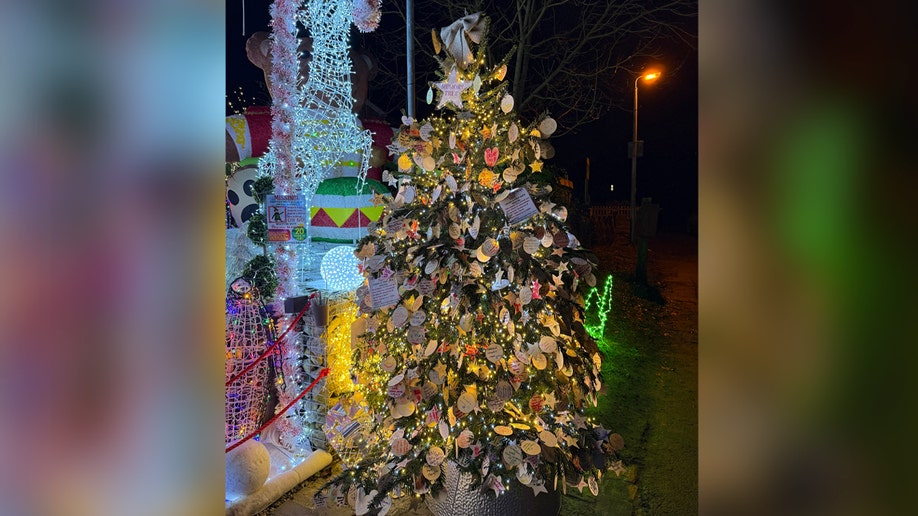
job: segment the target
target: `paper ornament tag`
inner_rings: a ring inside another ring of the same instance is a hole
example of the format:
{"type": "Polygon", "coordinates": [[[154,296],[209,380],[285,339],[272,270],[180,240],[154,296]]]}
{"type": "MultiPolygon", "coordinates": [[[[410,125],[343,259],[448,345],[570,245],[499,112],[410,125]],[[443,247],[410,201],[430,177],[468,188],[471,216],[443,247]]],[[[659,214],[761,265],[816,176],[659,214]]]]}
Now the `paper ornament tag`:
{"type": "Polygon", "coordinates": [[[550,247],[553,243],[553,236],[549,233],[547,232],[542,236],[541,241],[541,245],[544,247],[550,247]]]}
{"type": "Polygon", "coordinates": [[[539,412],[543,409],[544,403],[543,399],[540,395],[535,395],[530,399],[529,404],[530,409],[534,412],[539,412]]]}
{"type": "Polygon", "coordinates": [[[487,256],[492,257],[498,254],[500,250],[499,243],[496,239],[492,238],[488,238],[482,243],[481,248],[483,253],[487,256]]]}
{"type": "Polygon", "coordinates": [[[459,325],[460,329],[466,332],[470,332],[472,327],[473,314],[467,313],[460,317],[459,325]]]}
{"type": "Polygon", "coordinates": [[[543,430],[543,431],[539,433],[539,437],[542,442],[547,446],[552,448],[556,447],[558,443],[557,438],[553,433],[547,430],[543,430]]]}
{"type": "Polygon", "coordinates": [[[518,297],[520,304],[524,306],[531,302],[532,298],[532,291],[530,287],[525,286],[520,289],[518,297]]]}
{"type": "Polygon", "coordinates": [[[505,465],[512,468],[522,463],[523,456],[520,447],[515,445],[507,445],[503,450],[502,455],[505,465]]]}
{"type": "Polygon", "coordinates": [[[393,312],[391,318],[392,322],[396,327],[400,327],[404,325],[408,318],[408,310],[403,305],[399,305],[393,312]]]}
{"type": "Polygon", "coordinates": [[[389,386],[388,391],[388,395],[394,399],[398,399],[403,397],[405,393],[405,386],[401,383],[397,383],[397,384],[389,386]]]}
{"type": "Polygon", "coordinates": [[[508,436],[512,435],[513,431],[511,427],[502,425],[499,425],[494,427],[494,432],[500,435],[504,436],[508,436]]]}
{"type": "MultiPolygon", "coordinates": [[[[556,361],[557,369],[563,372],[564,373],[565,372],[564,365],[564,354],[562,353],[557,353],[556,356],[556,361]]],[[[565,374],[567,376],[571,376],[566,374],[565,374]]]]}
{"type": "Polygon", "coordinates": [[[532,365],[538,370],[544,370],[547,365],[547,360],[544,354],[539,352],[533,355],[531,359],[532,365]]]}
{"type": "Polygon", "coordinates": [[[457,438],[457,445],[461,448],[465,449],[469,447],[474,437],[474,435],[470,430],[466,429],[461,432],[457,438]]]}
{"type": "Polygon", "coordinates": [[[455,192],[458,190],[458,185],[455,178],[451,175],[448,175],[445,180],[450,189],[450,191],[455,192]]]}
{"type": "Polygon", "coordinates": [[[473,396],[467,392],[463,392],[459,397],[456,405],[459,410],[466,413],[470,413],[478,407],[478,403],[474,396],[473,396]]]}
{"type": "Polygon", "coordinates": [[[539,130],[544,138],[547,138],[553,134],[557,128],[557,124],[555,120],[550,117],[545,117],[539,125],[539,130]]]}
{"type": "MultiPolygon", "coordinates": [[[[511,143],[515,142],[519,136],[519,129],[516,123],[512,123],[508,131],[508,138],[511,143]]],[[[514,161],[518,159],[517,157],[514,157],[514,161]]]]}
{"type": "Polygon", "coordinates": [[[560,232],[555,233],[553,237],[553,244],[557,247],[562,248],[567,247],[570,242],[567,232],[563,231],[558,231],[560,232]]]}
{"type": "Polygon", "coordinates": [[[528,467],[524,465],[517,470],[517,480],[523,485],[528,485],[531,483],[533,476],[528,467]]]}
{"type": "Polygon", "coordinates": [[[389,355],[382,361],[380,365],[383,370],[390,373],[394,371],[397,364],[396,360],[393,356],[389,355]]]}
{"type": "Polygon", "coordinates": [[[422,467],[422,475],[428,480],[432,482],[439,478],[441,471],[439,467],[435,467],[425,463],[422,467]]]}
{"type": "Polygon", "coordinates": [[[386,516],[391,508],[392,504],[392,499],[387,495],[380,503],[380,509],[377,516],[386,516]]]}
{"type": "Polygon", "coordinates": [[[347,504],[352,508],[356,508],[357,494],[358,489],[355,485],[351,485],[347,493],[347,504]]]}
{"type": "Polygon", "coordinates": [[[498,398],[504,402],[508,401],[512,398],[513,392],[512,386],[508,382],[504,381],[500,381],[495,387],[495,392],[498,398]]]}
{"type": "Polygon", "coordinates": [[[486,398],[486,405],[489,410],[493,412],[499,412],[504,406],[505,402],[500,399],[496,394],[492,394],[486,398]]]}
{"type": "Polygon", "coordinates": [[[403,195],[405,203],[412,203],[415,198],[416,194],[416,188],[413,186],[407,186],[404,190],[403,195]]]}
{"type": "Polygon", "coordinates": [[[428,451],[426,455],[426,461],[428,465],[435,466],[439,466],[443,461],[445,457],[445,453],[442,448],[436,446],[432,446],[428,451]]]}
{"type": "Polygon", "coordinates": [[[476,262],[472,262],[469,266],[469,271],[472,276],[476,278],[483,276],[484,270],[477,260],[476,262]]]}
{"type": "Polygon", "coordinates": [[[398,167],[400,172],[406,172],[411,169],[412,163],[411,158],[406,154],[401,154],[397,161],[398,167]]]}
{"type": "Polygon", "coordinates": [[[455,223],[451,223],[449,227],[448,232],[450,237],[455,240],[461,236],[461,230],[459,225],[455,223]]]}
{"type": "Polygon", "coordinates": [[[407,335],[407,339],[409,343],[414,344],[421,344],[425,340],[426,336],[426,328],[422,326],[411,326],[408,330],[407,335]]]}
{"type": "Polygon", "coordinates": [[[481,247],[480,247],[476,249],[475,253],[476,257],[479,261],[483,263],[487,262],[490,258],[490,256],[486,255],[483,251],[481,247]]]}
{"type": "Polygon", "coordinates": [[[433,384],[429,382],[425,382],[421,388],[422,394],[422,398],[426,400],[430,398],[436,394],[437,390],[433,384]]]}
{"type": "Polygon", "coordinates": [[[445,378],[442,377],[436,369],[432,369],[428,374],[428,378],[432,383],[436,385],[440,385],[444,382],[445,378]]]}
{"type": "Polygon", "coordinates": [[[540,349],[545,353],[552,353],[556,352],[558,348],[557,343],[555,339],[549,336],[542,336],[540,340],[539,345],[540,349]]]}
{"type": "Polygon", "coordinates": [[[509,94],[505,94],[500,103],[503,113],[508,114],[512,110],[514,105],[514,101],[513,97],[509,94]]]}
{"type": "Polygon", "coordinates": [[[435,286],[434,282],[428,279],[421,279],[417,287],[418,293],[424,296],[428,296],[432,294],[435,290],[435,286]]]}
{"type": "Polygon", "coordinates": [[[396,409],[400,416],[405,417],[412,415],[415,411],[416,406],[414,402],[406,399],[403,399],[396,404],[396,409]]]}
{"type": "MultiPolygon", "coordinates": [[[[446,421],[441,419],[438,423],[438,430],[441,436],[445,441],[449,433],[449,426],[446,421]]],[[[455,423],[450,423],[453,424],[455,423]]]]}
{"type": "Polygon", "coordinates": [[[429,105],[433,103],[434,95],[432,88],[429,87],[428,91],[426,95],[426,101],[429,105]]]}
{"type": "Polygon", "coordinates": [[[422,310],[418,310],[412,313],[410,317],[409,322],[411,326],[420,326],[425,322],[426,318],[426,313],[422,310]]]}
{"type": "Polygon", "coordinates": [[[477,74],[476,74],[473,80],[472,85],[473,90],[477,95],[479,91],[482,84],[482,82],[481,77],[477,74]]]}
{"type": "Polygon", "coordinates": [[[398,438],[392,443],[391,450],[394,455],[399,456],[403,456],[412,448],[408,440],[403,438],[398,438]]]}
{"type": "Polygon", "coordinates": [[[485,355],[488,360],[493,363],[497,363],[504,357],[503,348],[497,343],[493,343],[485,350],[485,355]]]}
{"type": "Polygon", "coordinates": [[[469,234],[473,239],[477,238],[479,232],[480,224],[480,219],[478,215],[476,215],[473,222],[469,227],[469,234]]]}
{"type": "Polygon", "coordinates": [[[428,172],[433,171],[436,166],[436,160],[431,156],[428,155],[423,157],[421,162],[421,166],[424,170],[428,172]]]}
{"type": "Polygon", "coordinates": [[[394,305],[399,301],[398,285],[395,278],[384,279],[370,278],[368,284],[373,309],[376,310],[394,305]]]}
{"type": "Polygon", "coordinates": [[[541,453],[541,449],[540,445],[536,442],[531,440],[526,440],[521,443],[521,447],[524,452],[529,455],[537,455],[541,453]]]}
{"type": "Polygon", "coordinates": [[[456,136],[452,131],[449,135],[448,140],[450,150],[451,149],[455,149],[456,147],[456,136]]]}
{"type": "Polygon", "coordinates": [[[424,142],[430,141],[430,136],[434,129],[432,125],[428,122],[421,126],[419,130],[419,135],[424,142]]]}
{"type": "Polygon", "coordinates": [[[540,247],[541,243],[539,239],[535,237],[526,237],[523,241],[523,249],[526,253],[531,255],[538,251],[540,247]]]}
{"type": "Polygon", "coordinates": [[[592,496],[597,496],[599,491],[597,482],[596,477],[592,476],[590,476],[587,483],[591,493],[594,495],[592,496]]]}
{"type": "Polygon", "coordinates": [[[524,221],[537,214],[538,210],[532,200],[528,192],[525,188],[517,188],[510,191],[504,200],[499,201],[499,205],[506,215],[508,224],[515,224],[524,221]]]}

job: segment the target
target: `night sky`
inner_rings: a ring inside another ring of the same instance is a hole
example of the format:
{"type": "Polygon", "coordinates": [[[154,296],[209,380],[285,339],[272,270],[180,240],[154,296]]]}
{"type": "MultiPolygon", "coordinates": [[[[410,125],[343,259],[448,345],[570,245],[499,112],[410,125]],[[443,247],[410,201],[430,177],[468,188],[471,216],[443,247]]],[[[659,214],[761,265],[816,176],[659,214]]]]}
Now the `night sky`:
{"type": "MultiPolygon", "coordinates": [[[[690,218],[698,216],[698,124],[697,101],[698,96],[697,51],[682,49],[672,51],[673,62],[659,63],[665,75],[652,83],[639,85],[639,117],[638,138],[644,141],[644,156],[638,159],[637,182],[637,202],[649,195],[661,208],[659,223],[662,231],[684,231],[690,218]]],[[[590,204],[606,204],[612,202],[629,203],[631,164],[626,148],[632,137],[632,79],[620,87],[625,93],[620,105],[595,122],[581,126],[573,133],[551,140],[556,150],[555,157],[548,162],[566,170],[575,186],[575,197],[582,203],[586,157],[591,160],[590,204]]],[[[241,1],[227,3],[227,94],[238,110],[237,89],[242,87],[246,103],[266,105],[270,99],[263,85],[263,74],[246,59],[244,42],[254,32],[267,29],[269,0],[250,0],[245,3],[244,33],[241,1]]],[[[436,79],[435,70],[416,67],[417,96],[424,97],[426,81],[436,79]]],[[[397,125],[400,115],[397,108],[386,117],[390,124],[397,125]]],[[[420,98],[416,109],[418,118],[423,118],[425,105],[420,98]]],[[[376,90],[370,83],[370,100],[387,93],[376,90]]],[[[384,15],[382,23],[401,23],[397,17],[384,15]]]]}

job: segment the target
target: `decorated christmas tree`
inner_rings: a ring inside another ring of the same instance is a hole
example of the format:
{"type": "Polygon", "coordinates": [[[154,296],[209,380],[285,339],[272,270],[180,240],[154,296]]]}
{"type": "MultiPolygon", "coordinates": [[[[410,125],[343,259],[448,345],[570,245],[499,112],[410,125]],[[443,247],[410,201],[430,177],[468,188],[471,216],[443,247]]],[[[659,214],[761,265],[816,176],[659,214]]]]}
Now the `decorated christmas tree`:
{"type": "Polygon", "coordinates": [[[357,291],[361,326],[355,358],[358,393],[351,402],[365,404],[375,416],[366,435],[366,460],[331,481],[315,498],[318,505],[350,502],[359,515],[376,506],[387,512],[391,496],[428,494],[442,501],[448,472],[456,470],[470,479],[465,489],[499,495],[520,484],[534,493],[564,489],[565,484],[597,490],[601,473],[612,466],[621,438],[594,424],[584,408],[595,404],[600,386],[600,352],[583,325],[583,290],[595,284],[593,255],[581,247],[565,224],[567,209],[547,200],[552,187],[534,180],[542,168],[542,141],[555,130],[555,121],[546,116],[528,126],[516,118],[505,78],[508,58],[489,67],[485,57],[487,18],[470,14],[433,36],[442,69],[427,98],[438,110],[424,122],[405,117],[393,146],[400,170],[386,178],[398,193],[378,199],[386,204],[382,216],[356,248],[367,283],[357,291]]]}

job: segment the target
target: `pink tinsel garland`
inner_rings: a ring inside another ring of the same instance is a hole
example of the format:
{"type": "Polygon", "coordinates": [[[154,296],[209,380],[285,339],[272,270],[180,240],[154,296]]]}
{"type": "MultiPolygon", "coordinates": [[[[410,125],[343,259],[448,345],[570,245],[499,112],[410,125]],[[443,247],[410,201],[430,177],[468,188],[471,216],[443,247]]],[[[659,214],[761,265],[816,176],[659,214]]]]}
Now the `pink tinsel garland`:
{"type": "Polygon", "coordinates": [[[378,27],[381,16],[380,8],[382,0],[353,0],[353,22],[361,32],[367,33],[373,31],[378,27]]]}

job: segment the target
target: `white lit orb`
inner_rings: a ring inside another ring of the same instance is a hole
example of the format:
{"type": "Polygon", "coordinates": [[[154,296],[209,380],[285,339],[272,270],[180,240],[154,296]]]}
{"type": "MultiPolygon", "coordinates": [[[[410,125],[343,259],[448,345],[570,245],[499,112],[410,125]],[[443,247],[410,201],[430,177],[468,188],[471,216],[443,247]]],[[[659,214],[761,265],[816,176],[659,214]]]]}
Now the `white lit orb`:
{"type": "Polygon", "coordinates": [[[358,267],[358,261],[355,255],[355,249],[350,246],[338,246],[329,250],[321,260],[320,273],[330,291],[350,291],[355,290],[363,283],[364,278],[358,267]]]}

